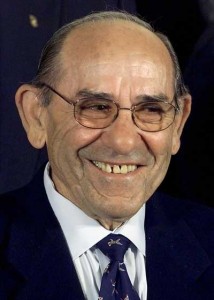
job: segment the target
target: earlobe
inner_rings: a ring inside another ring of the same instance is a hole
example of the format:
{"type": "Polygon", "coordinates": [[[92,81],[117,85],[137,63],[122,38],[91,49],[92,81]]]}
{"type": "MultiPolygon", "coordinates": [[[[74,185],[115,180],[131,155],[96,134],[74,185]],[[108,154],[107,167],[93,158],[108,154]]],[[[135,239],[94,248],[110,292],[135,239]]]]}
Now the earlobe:
{"type": "Polygon", "coordinates": [[[42,106],[39,99],[38,89],[28,84],[23,84],[25,85],[20,86],[16,93],[15,98],[17,108],[24,128],[27,134],[29,141],[33,147],[40,149],[45,145],[46,138],[46,134],[45,127],[43,120],[43,114],[45,109],[42,106]]]}
{"type": "Polygon", "coordinates": [[[172,146],[172,153],[173,155],[177,153],[180,147],[181,141],[181,136],[184,129],[184,127],[187,121],[191,111],[191,101],[192,103],[191,96],[188,94],[183,97],[183,98],[179,100],[181,104],[181,111],[179,112],[178,113],[175,120],[174,132],[172,146]]]}

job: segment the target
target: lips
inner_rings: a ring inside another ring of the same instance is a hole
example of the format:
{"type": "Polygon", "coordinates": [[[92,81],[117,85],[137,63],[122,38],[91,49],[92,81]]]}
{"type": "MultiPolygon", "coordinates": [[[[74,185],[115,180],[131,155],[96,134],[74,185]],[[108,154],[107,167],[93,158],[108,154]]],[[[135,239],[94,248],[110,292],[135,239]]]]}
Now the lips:
{"type": "Polygon", "coordinates": [[[127,164],[119,165],[115,165],[117,164],[111,165],[107,163],[96,161],[92,161],[93,164],[98,168],[107,173],[122,174],[126,174],[135,171],[137,169],[137,165],[125,165],[127,164]]]}

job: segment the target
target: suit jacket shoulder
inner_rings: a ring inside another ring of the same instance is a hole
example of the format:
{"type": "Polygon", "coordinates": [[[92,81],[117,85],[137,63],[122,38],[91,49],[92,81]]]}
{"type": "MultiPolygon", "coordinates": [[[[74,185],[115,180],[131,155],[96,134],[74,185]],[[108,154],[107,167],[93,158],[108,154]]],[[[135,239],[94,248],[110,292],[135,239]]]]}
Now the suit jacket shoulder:
{"type": "Polygon", "coordinates": [[[157,295],[162,295],[162,299],[169,299],[178,300],[183,299],[188,300],[192,299],[197,300],[209,299],[210,300],[214,298],[214,250],[213,246],[214,240],[214,210],[196,203],[185,200],[172,198],[164,194],[155,194],[148,202],[146,209],[146,218],[145,222],[146,232],[146,270],[148,286],[148,300],[159,299],[157,295]]]}
{"type": "Polygon", "coordinates": [[[0,294],[0,300],[14,299],[19,300],[29,299],[33,300],[44,299],[54,299],[58,300],[63,299],[77,299],[84,300],[84,296],[62,230],[52,210],[46,195],[43,183],[43,169],[30,184],[23,188],[6,194],[0,197],[0,294]]]}

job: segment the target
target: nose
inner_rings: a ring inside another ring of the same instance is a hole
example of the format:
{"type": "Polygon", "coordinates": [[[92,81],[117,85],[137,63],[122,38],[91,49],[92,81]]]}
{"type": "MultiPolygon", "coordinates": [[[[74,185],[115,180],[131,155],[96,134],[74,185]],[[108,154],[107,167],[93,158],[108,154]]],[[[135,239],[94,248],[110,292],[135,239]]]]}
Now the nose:
{"type": "Polygon", "coordinates": [[[116,153],[121,155],[125,155],[129,154],[138,148],[139,148],[139,145],[142,140],[140,133],[140,129],[135,125],[132,119],[132,112],[128,109],[121,109],[119,112],[118,116],[114,122],[107,128],[104,131],[102,135],[102,141],[105,145],[106,146],[110,148],[116,153]]]}

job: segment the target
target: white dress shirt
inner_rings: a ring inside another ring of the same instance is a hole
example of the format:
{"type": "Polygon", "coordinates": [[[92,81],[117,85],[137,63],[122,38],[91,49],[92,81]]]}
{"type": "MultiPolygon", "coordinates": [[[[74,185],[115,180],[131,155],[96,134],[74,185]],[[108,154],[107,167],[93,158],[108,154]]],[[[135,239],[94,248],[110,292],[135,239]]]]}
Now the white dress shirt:
{"type": "Polygon", "coordinates": [[[147,286],[145,268],[145,233],[144,229],[145,209],[145,205],[130,219],[117,229],[112,232],[104,228],[100,223],[88,216],[80,209],[70,201],[57,192],[49,175],[49,164],[46,165],[44,176],[44,183],[47,195],[51,206],[60,224],[69,248],[70,252],[84,295],[87,300],[97,300],[101,282],[102,275],[110,260],[98,249],[94,245],[110,233],[124,234],[133,244],[127,251],[124,257],[124,261],[126,265],[128,274],[133,285],[138,293],[141,300],[147,300],[147,286]]]}

